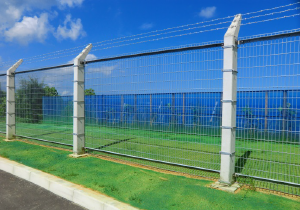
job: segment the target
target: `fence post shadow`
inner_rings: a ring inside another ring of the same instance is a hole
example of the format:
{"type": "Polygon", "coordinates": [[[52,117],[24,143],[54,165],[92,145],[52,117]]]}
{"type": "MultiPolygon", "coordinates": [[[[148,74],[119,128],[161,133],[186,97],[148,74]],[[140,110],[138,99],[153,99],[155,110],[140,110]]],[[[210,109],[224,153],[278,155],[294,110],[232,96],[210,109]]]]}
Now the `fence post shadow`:
{"type": "Polygon", "coordinates": [[[239,157],[238,161],[236,163],[235,168],[235,172],[237,173],[241,173],[244,168],[245,165],[249,157],[252,152],[253,151],[248,151],[250,150],[246,151],[243,155],[239,157]]]}

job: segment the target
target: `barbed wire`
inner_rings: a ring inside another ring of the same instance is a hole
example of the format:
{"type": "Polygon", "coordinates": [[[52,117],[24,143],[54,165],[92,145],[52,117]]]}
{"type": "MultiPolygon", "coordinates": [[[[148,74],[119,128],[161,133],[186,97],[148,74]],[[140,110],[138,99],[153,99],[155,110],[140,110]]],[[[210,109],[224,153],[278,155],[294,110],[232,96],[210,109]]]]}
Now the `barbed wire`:
{"type": "MultiPolygon", "coordinates": [[[[201,26],[194,27],[190,28],[184,29],[173,31],[171,31],[163,33],[157,34],[141,37],[128,40],[125,40],[117,42],[108,43],[100,45],[94,45],[93,48],[96,48],[100,46],[104,46],[106,45],[118,43],[130,41],[137,40],[141,39],[146,38],[157,36],[163,35],[171,33],[175,33],[189,30],[193,30],[194,29],[207,27],[219,25],[227,23],[231,23],[233,21],[224,21],[226,22],[215,23],[217,24],[212,24],[201,26]]],[[[273,15],[277,14],[294,10],[300,9],[300,7],[296,7],[298,8],[289,9],[284,11],[275,12],[262,15],[250,17],[251,18],[245,18],[244,20],[256,18],[264,16],[273,15]]]]}
{"type": "MultiPolygon", "coordinates": [[[[164,37],[157,38],[155,39],[147,40],[131,43],[124,44],[120,45],[112,46],[107,47],[98,49],[92,48],[91,52],[100,51],[98,50],[103,50],[120,47],[138,44],[149,42],[162,40],[165,39],[172,38],[189,35],[202,33],[211,31],[215,31],[223,29],[227,29],[228,28],[227,26],[225,27],[209,29],[209,30],[198,31],[182,34],[175,35],[164,37]]],[[[269,19],[258,21],[249,22],[241,25],[247,25],[264,22],[282,19],[286,18],[293,17],[300,15],[300,14],[292,14],[294,15],[283,16],[269,19]]],[[[73,55],[77,55],[77,53],[75,53],[73,54],[67,55],[54,57],[48,58],[43,59],[38,62],[47,60],[60,58],[67,57],[73,55]]],[[[35,63],[33,62],[27,62],[30,63],[35,63]]]]}
{"type": "Polygon", "coordinates": [[[68,50],[73,50],[73,52],[75,48],[76,49],[82,50],[85,46],[86,48],[86,45],[82,45],[80,46],[79,46],[71,48],[60,50],[52,52],[39,55],[31,57],[25,58],[23,59],[30,60],[32,58],[40,57],[41,56],[48,55],[54,53],[60,52],[68,50]]]}
{"type": "MultiPolygon", "coordinates": [[[[177,37],[182,36],[189,35],[211,31],[219,30],[228,28],[227,26],[225,27],[219,28],[207,30],[201,31],[192,32],[184,34],[182,34],[171,36],[158,38],[150,40],[146,40],[138,42],[131,43],[119,45],[117,46],[112,46],[104,48],[96,49],[92,48],[91,52],[94,51],[103,50],[113,48],[124,46],[126,46],[130,45],[143,43],[152,41],[156,41],[164,39],[177,37]]],[[[47,58],[39,61],[43,61],[51,59],[60,58],[66,57],[70,55],[66,55],[64,56],[60,56],[53,58],[47,58]]],[[[75,53],[71,55],[78,55],[75,53]]],[[[32,63],[34,62],[30,62],[28,63],[32,63]]]]}
{"type": "Polygon", "coordinates": [[[131,41],[136,40],[147,38],[151,37],[164,35],[167,34],[181,32],[185,31],[192,30],[199,28],[203,28],[208,27],[219,25],[227,23],[231,23],[233,21],[224,21],[226,22],[215,23],[217,24],[212,24],[201,26],[194,27],[190,28],[184,29],[173,31],[166,32],[157,34],[135,38],[134,39],[124,40],[117,42],[108,43],[99,45],[94,45],[93,48],[97,48],[98,47],[107,45],[111,44],[115,44],[118,43],[131,41]]]}
{"type": "MultiPolygon", "coordinates": [[[[219,18],[207,21],[197,22],[198,23],[189,24],[158,30],[138,34],[134,35],[121,37],[117,38],[94,43],[93,49],[102,46],[132,41],[152,37],[159,36],[167,34],[186,31],[201,28],[214,26],[227,23],[232,21],[219,22],[219,23],[205,25],[203,26],[199,26],[183,29],[172,31],[167,30],[182,28],[195,25],[211,22],[222,20],[233,17],[235,16],[226,16],[228,17],[219,18]],[[158,32],[164,32],[162,33],[154,34],[147,36],[141,37],[137,37],[139,36],[158,32]],[[107,43],[106,42],[120,40],[125,38],[125,40],[115,42],[107,43]],[[136,37],[138,38],[128,39],[132,37],[136,37]],[[96,45],[100,43],[104,43],[104,44],[96,45]]],[[[46,60],[76,55],[79,53],[72,53],[78,51],[87,45],[82,45],[76,47],[60,50],[31,57],[24,58],[25,63],[31,63],[38,62],[46,60]],[[67,55],[61,56],[57,56],[65,54],[67,55]],[[32,60],[34,62],[28,62],[32,60]]],[[[248,13],[241,14],[244,16],[257,13],[273,10],[299,4],[300,2],[289,4],[257,11],[248,13]]],[[[289,9],[256,16],[249,17],[247,18],[243,18],[243,20],[253,19],[255,18],[278,14],[294,10],[298,10],[300,7],[289,9]]],[[[218,28],[211,30],[206,30],[197,32],[182,34],[150,40],[151,41],[165,39],[174,37],[183,36],[190,34],[201,33],[208,31],[219,30],[218,28]]],[[[241,24],[242,25],[246,25],[274,20],[281,19],[287,17],[297,16],[295,15],[285,16],[264,20],[252,22],[241,24]]],[[[132,43],[124,45],[113,46],[104,48],[102,49],[106,49],[140,43],[147,42],[147,40],[142,42],[132,43]]],[[[16,62],[11,60],[10,61],[0,62],[0,66],[4,66],[2,64],[16,62]]],[[[94,51],[96,50],[91,50],[94,51]]]]}
{"type": "MultiPolygon", "coordinates": [[[[128,42],[136,40],[143,39],[151,37],[159,36],[171,33],[176,33],[184,31],[191,30],[198,28],[209,27],[222,24],[229,23],[232,21],[224,21],[226,22],[215,23],[217,24],[212,24],[201,26],[190,28],[173,31],[171,31],[163,33],[157,34],[141,37],[136,38],[132,39],[124,40],[116,42],[101,44],[103,45],[94,45],[93,48],[97,48],[98,47],[103,46],[120,43],[124,42],[128,42]]],[[[58,52],[50,56],[48,55],[41,57],[29,59],[26,60],[26,62],[39,59],[44,59],[44,58],[56,56],[68,53],[70,53],[78,51],[79,50],[70,50],[72,51],[64,52],[58,52]]],[[[69,56],[71,56],[70,55],[66,55],[69,56]]],[[[74,54],[70,54],[72,55],[74,54]]]]}
{"type": "MultiPolygon", "coordinates": [[[[226,29],[229,27],[223,27],[219,28],[208,30],[194,32],[183,34],[177,35],[166,37],[159,38],[150,40],[143,41],[135,43],[131,43],[122,45],[107,47],[108,48],[96,49],[97,50],[92,49],[93,52],[98,50],[107,49],[111,49],[109,48],[124,46],[129,45],[142,43],[150,41],[156,41],[169,38],[173,38],[175,37],[188,35],[202,33],[210,31],[220,30],[222,29],[226,29]]],[[[244,24],[240,24],[243,25],[248,25],[257,23],[270,21],[275,20],[291,17],[294,17],[300,15],[300,14],[296,14],[292,15],[286,16],[274,18],[260,21],[251,22],[244,24]]]]}
{"type": "MultiPolygon", "coordinates": [[[[25,58],[23,58],[24,61],[28,61],[38,59],[40,59],[41,57],[52,56],[48,54],[52,54],[56,55],[54,54],[59,53],[61,52],[66,53],[72,52],[79,51],[81,52],[83,48],[87,46],[87,43],[86,45],[82,45],[80,46],[67,49],[55,51],[53,52],[43,54],[31,57],[25,58]],[[67,51],[69,52],[64,52],[62,51],[67,51]],[[72,49],[74,50],[71,50],[72,49]]],[[[10,61],[0,62],[0,66],[5,63],[11,63],[19,61],[17,60],[8,60],[10,61]]]]}
{"type": "Polygon", "coordinates": [[[276,7],[264,9],[262,10],[251,12],[242,14],[243,16],[247,16],[248,15],[262,12],[267,11],[273,10],[286,7],[298,4],[300,3],[300,1],[297,1],[299,2],[289,4],[276,7]]]}
{"type": "Polygon", "coordinates": [[[237,39],[241,40],[250,39],[262,37],[272,36],[276,35],[285,34],[289,33],[300,32],[300,28],[295,28],[297,29],[286,30],[274,32],[268,33],[259,34],[255,35],[240,37],[237,39]]]}
{"type": "MultiPolygon", "coordinates": [[[[197,28],[201,28],[219,25],[222,24],[229,23],[232,21],[224,21],[226,22],[221,22],[213,24],[203,25],[205,26],[200,26],[184,29],[172,31],[170,31],[162,33],[150,35],[149,36],[139,37],[133,39],[129,39],[116,42],[108,43],[103,44],[94,46],[93,49],[103,46],[120,43],[143,39],[146,38],[158,36],[167,34],[185,31],[192,30],[197,28]]],[[[270,13],[262,15],[254,16],[247,18],[243,19],[246,20],[260,17],[278,14],[286,12],[300,9],[300,7],[296,7],[296,8],[289,9],[277,12],[270,13]]],[[[57,58],[59,54],[63,54],[66,52],[59,52],[51,56],[57,58]]],[[[48,57],[46,55],[45,57],[40,57],[39,59],[45,60],[43,59],[48,57]]],[[[69,53],[77,51],[78,50],[74,50],[67,52],[69,53]]],[[[69,54],[63,57],[74,55],[75,54],[69,54]]],[[[108,49],[112,48],[112,46],[108,48],[102,48],[104,49],[108,49]]],[[[119,45],[115,47],[122,46],[126,46],[124,45],[119,45]]],[[[32,60],[34,59],[31,59],[28,61],[32,60]]],[[[170,36],[173,37],[175,36],[170,36]]],[[[142,42],[137,42],[140,43],[142,42]]],[[[154,40],[156,40],[155,38],[154,40]]],[[[94,49],[93,51],[95,51],[94,49]]]]}
{"type": "Polygon", "coordinates": [[[241,24],[242,25],[247,25],[254,24],[258,23],[271,21],[276,20],[287,18],[292,17],[299,16],[300,14],[298,13],[299,14],[295,14],[286,16],[278,17],[270,19],[263,20],[259,21],[250,22],[241,24]]]}
{"type": "MultiPolygon", "coordinates": [[[[117,38],[94,43],[95,45],[101,43],[118,40],[128,38],[144,35],[158,32],[165,31],[173,29],[186,27],[205,23],[212,22],[229,18],[234,17],[234,14],[233,16],[229,16],[221,18],[214,19],[212,20],[199,22],[191,24],[189,24],[173,27],[168,28],[164,29],[151,31],[134,35],[121,37],[117,38]]],[[[65,49],[52,52],[34,56],[32,57],[24,58],[24,60],[34,60],[35,58],[39,59],[40,57],[44,57],[50,54],[54,54],[54,56],[58,54],[56,53],[61,53],[62,55],[65,51],[67,53],[77,51],[73,49],[81,49],[87,45],[81,45],[81,46],[65,49]]],[[[228,22],[230,22],[229,20],[228,22]]]]}
{"type": "Polygon", "coordinates": [[[296,8],[289,9],[276,12],[269,13],[261,15],[256,16],[252,16],[248,18],[242,18],[242,20],[245,20],[243,21],[250,19],[261,17],[273,15],[282,13],[291,11],[295,10],[299,10],[300,8],[300,7],[296,7],[296,8]]]}
{"type": "Polygon", "coordinates": [[[202,33],[206,32],[219,30],[223,29],[227,29],[229,27],[225,26],[227,27],[216,28],[208,30],[199,31],[193,32],[182,34],[175,35],[166,37],[162,37],[154,39],[148,40],[137,42],[125,44],[115,46],[105,47],[107,48],[96,49],[94,48],[90,51],[95,51],[107,49],[118,47],[130,45],[143,43],[152,41],[156,41],[165,39],[178,37],[183,36],[189,35],[202,33]]]}
{"type": "MultiPolygon", "coordinates": [[[[109,41],[114,41],[119,39],[130,38],[135,36],[144,35],[151,33],[161,32],[162,31],[174,29],[178,28],[191,26],[204,23],[213,22],[219,20],[221,20],[234,17],[236,15],[231,15],[233,16],[228,16],[223,18],[219,18],[208,21],[204,21],[191,24],[188,24],[180,26],[168,28],[167,29],[157,30],[149,32],[139,34],[128,36],[118,38],[109,40],[105,40],[100,42],[93,43],[96,44],[97,44],[109,41]]],[[[297,4],[299,4],[300,2],[296,2],[298,3],[294,3],[286,5],[285,5],[278,7],[271,8],[263,10],[253,12],[249,13],[241,14],[243,15],[247,15],[261,12],[265,11],[270,10],[281,8],[288,7],[286,6],[291,6],[297,4]]]]}

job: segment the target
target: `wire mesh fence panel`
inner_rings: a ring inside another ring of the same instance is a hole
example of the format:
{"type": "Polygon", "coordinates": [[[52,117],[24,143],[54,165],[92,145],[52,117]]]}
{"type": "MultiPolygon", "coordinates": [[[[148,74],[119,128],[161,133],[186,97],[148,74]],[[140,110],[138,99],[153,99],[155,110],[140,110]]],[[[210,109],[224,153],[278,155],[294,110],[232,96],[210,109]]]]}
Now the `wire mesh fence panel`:
{"type": "Polygon", "coordinates": [[[66,67],[64,68],[56,68],[45,71],[35,71],[16,74],[15,78],[16,84],[16,88],[15,92],[16,96],[16,135],[41,140],[53,141],[59,143],[72,145],[73,103],[73,67],[66,67]]]}
{"type": "Polygon", "coordinates": [[[209,47],[202,49],[198,49],[156,54],[97,62],[89,63],[86,66],[85,86],[87,90],[94,90],[95,95],[86,96],[86,125],[85,129],[86,135],[86,146],[92,148],[107,152],[153,160],[214,170],[220,170],[220,132],[221,110],[222,70],[223,52],[222,47],[209,47]]]}
{"type": "Polygon", "coordinates": [[[5,133],[6,131],[6,76],[0,76],[0,131],[1,133],[5,133]]]}
{"type": "MultiPolygon", "coordinates": [[[[269,183],[256,181],[252,183],[263,188],[280,191],[291,194],[300,195],[300,115],[300,80],[299,76],[300,64],[300,36],[285,37],[268,39],[246,42],[239,45],[238,58],[238,88],[237,111],[237,130],[236,153],[237,157],[236,170],[238,174],[264,178],[270,180],[275,180],[276,183],[269,183]]],[[[252,178],[239,180],[249,182],[252,178]]]]}

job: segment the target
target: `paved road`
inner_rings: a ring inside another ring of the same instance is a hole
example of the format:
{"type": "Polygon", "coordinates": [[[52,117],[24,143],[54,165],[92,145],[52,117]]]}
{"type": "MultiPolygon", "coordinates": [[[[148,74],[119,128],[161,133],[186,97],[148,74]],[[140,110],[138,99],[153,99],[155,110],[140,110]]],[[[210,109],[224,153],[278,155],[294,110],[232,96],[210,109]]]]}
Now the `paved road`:
{"type": "Polygon", "coordinates": [[[83,210],[83,208],[71,202],[52,193],[47,190],[29,182],[25,180],[19,178],[6,172],[0,170],[0,209],[7,210],[61,210],[83,210]]]}

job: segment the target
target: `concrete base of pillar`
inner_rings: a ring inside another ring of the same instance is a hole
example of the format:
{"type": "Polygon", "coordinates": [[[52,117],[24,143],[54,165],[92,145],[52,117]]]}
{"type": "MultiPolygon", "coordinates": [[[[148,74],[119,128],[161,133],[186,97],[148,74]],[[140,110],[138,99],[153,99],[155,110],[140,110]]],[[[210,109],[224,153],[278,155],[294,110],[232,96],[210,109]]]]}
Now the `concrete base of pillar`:
{"type": "Polygon", "coordinates": [[[69,154],[68,156],[74,158],[78,158],[87,157],[90,155],[88,154],[77,155],[73,154],[69,154]]]}
{"type": "Polygon", "coordinates": [[[16,140],[8,139],[2,139],[6,142],[12,142],[16,140]]]}
{"type": "Polygon", "coordinates": [[[224,183],[216,182],[212,184],[211,187],[215,189],[217,189],[228,192],[233,193],[239,188],[240,188],[240,185],[236,184],[238,183],[234,183],[231,185],[226,184],[224,183]]]}

